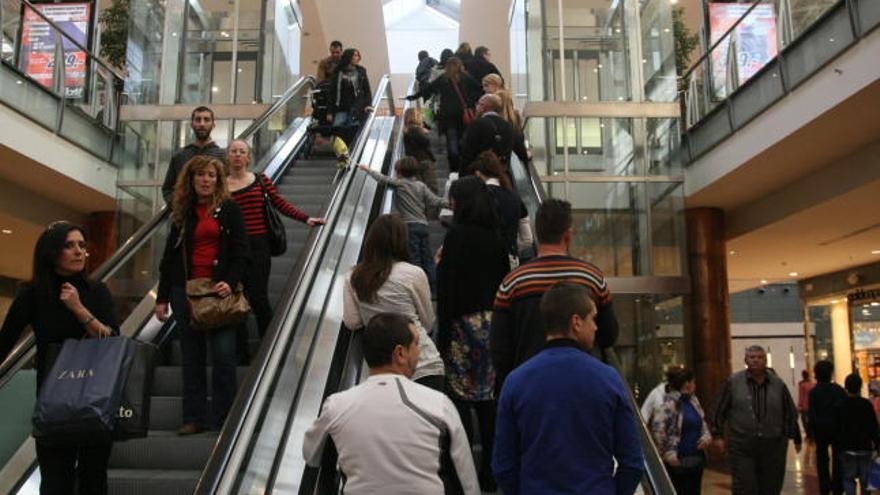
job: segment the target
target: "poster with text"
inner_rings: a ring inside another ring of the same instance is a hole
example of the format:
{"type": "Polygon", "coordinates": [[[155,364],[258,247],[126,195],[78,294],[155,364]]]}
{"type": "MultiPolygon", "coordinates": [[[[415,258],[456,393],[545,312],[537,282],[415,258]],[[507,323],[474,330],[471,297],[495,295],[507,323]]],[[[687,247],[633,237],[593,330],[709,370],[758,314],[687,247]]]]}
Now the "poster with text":
{"type": "MultiPolygon", "coordinates": [[[[737,25],[732,34],[736,41],[737,74],[740,85],[744,84],[777,55],[777,32],[775,12],[773,3],[763,3],[754,7],[742,21],[737,25]]],[[[710,3],[709,8],[711,42],[712,46],[752,7],[753,3],[710,3]]],[[[727,36],[716,46],[711,55],[712,75],[714,94],[717,98],[727,97],[728,53],[731,36],[727,36]]]]}
{"type": "Polygon", "coordinates": [[[55,60],[55,49],[59,34],[34,9],[36,9],[61,29],[68,36],[61,36],[63,47],[65,76],[64,93],[67,98],[81,98],[84,92],[88,65],[86,53],[72,42],[87,47],[90,17],[91,3],[56,3],[54,4],[40,4],[24,8],[21,47],[22,59],[22,70],[29,76],[48,88],[52,88],[55,60]]]}

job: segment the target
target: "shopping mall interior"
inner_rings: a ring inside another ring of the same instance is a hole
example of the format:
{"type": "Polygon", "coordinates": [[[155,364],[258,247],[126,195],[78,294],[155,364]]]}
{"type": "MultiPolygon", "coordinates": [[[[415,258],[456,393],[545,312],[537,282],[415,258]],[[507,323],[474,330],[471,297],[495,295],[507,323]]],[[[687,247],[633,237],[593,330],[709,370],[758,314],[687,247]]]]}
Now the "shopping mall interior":
{"type": "MultiPolygon", "coordinates": [[[[404,111],[413,108],[427,116],[428,103],[412,99],[420,49],[436,59],[464,42],[488,49],[520,116],[530,161],[511,159],[509,174],[533,221],[540,202],[552,197],[570,201],[574,217],[572,253],[604,271],[620,327],[613,360],[639,405],[673,363],[694,370],[698,397],[708,411],[719,400],[726,378],[744,368],[743,352],[758,344],[796,401],[802,372],[822,360],[833,361],[835,383],[856,372],[863,380],[863,397],[880,390],[880,0],[99,0],[69,1],[3,0],[0,4],[0,117],[5,123],[0,138],[0,322],[23,284],[31,281],[35,240],[56,220],[74,221],[88,231],[89,269],[111,292],[121,333],[157,345],[163,358],[154,369],[149,436],[116,444],[109,465],[109,493],[338,493],[338,476],[333,459],[314,469],[301,458],[303,435],[328,394],[357,384],[364,372],[357,336],[342,326],[343,277],[358,260],[370,221],[391,209],[394,193],[354,167],[338,168],[322,137],[315,137],[317,72],[332,40],[358,50],[369,79],[373,109],[347,147],[350,160],[387,173],[403,154],[404,111]],[[275,316],[262,339],[251,338],[252,360],[238,369],[238,394],[221,430],[185,438],[176,436],[181,411],[181,364],[172,323],[155,318],[159,265],[172,217],[160,190],[172,156],[191,142],[190,113],[199,105],[211,107],[216,125],[211,136],[221,149],[241,138],[253,148],[253,170],[264,172],[288,201],[328,223],[311,229],[286,218],[288,250],[274,259],[268,285],[275,316]]],[[[0,493],[37,493],[40,477],[30,420],[35,401],[35,338],[27,333],[0,366],[0,493]]],[[[791,449],[783,494],[820,494],[814,462],[791,449]]],[[[646,425],[641,426],[646,462],[642,493],[674,494],[646,425]]],[[[721,453],[712,453],[702,489],[708,494],[731,494],[730,472],[721,453]]],[[[447,156],[442,137],[431,130],[441,169],[447,156]]],[[[443,227],[432,221],[433,250],[443,243],[443,227]]]]}

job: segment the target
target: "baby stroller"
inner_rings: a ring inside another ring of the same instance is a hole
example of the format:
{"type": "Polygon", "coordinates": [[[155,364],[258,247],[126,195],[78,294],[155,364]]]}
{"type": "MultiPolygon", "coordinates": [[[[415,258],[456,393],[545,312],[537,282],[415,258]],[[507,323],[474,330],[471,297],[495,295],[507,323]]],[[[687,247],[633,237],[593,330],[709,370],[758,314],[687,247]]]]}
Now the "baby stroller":
{"type": "MultiPolygon", "coordinates": [[[[340,127],[335,127],[327,117],[331,115],[333,92],[332,80],[326,80],[319,83],[310,94],[312,110],[312,120],[308,129],[308,138],[304,152],[305,157],[310,156],[317,135],[333,140],[333,147],[336,154],[340,155],[338,148],[346,148],[352,144],[358,128],[340,127]],[[340,138],[344,143],[337,142],[334,137],[340,138]]],[[[343,153],[347,154],[347,150],[343,153]]]]}

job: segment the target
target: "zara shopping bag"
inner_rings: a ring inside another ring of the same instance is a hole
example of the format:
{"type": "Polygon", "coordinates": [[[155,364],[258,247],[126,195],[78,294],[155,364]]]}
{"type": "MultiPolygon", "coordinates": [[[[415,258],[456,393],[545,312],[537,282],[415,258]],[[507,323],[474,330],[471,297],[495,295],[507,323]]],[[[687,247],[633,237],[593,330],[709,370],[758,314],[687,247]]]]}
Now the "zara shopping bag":
{"type": "Polygon", "coordinates": [[[124,440],[132,438],[141,438],[147,436],[149,425],[151,399],[154,365],[154,359],[157,349],[155,345],[132,339],[130,349],[132,356],[131,363],[122,393],[120,404],[116,414],[116,421],[112,437],[117,440],[124,440]]]}
{"type": "Polygon", "coordinates": [[[122,395],[133,355],[131,340],[125,337],[109,337],[100,339],[66,340],[40,389],[33,417],[34,436],[109,434],[113,432],[122,395]]]}

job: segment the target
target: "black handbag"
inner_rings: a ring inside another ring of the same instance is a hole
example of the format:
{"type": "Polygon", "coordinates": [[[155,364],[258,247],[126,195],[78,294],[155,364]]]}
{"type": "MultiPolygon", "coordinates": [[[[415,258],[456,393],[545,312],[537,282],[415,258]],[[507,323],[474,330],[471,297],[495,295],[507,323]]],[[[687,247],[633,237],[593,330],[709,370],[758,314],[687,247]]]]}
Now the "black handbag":
{"type": "Polygon", "coordinates": [[[285,253],[287,248],[286,231],[280,216],[271,200],[263,181],[264,175],[261,175],[258,180],[264,199],[264,207],[266,223],[268,232],[267,236],[269,245],[269,251],[271,256],[279,256],[285,253]]]}

